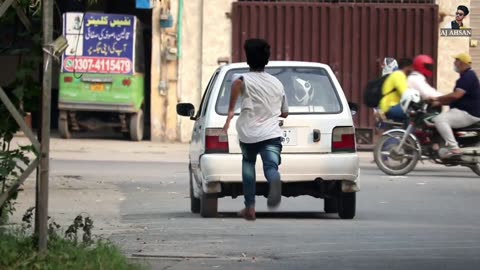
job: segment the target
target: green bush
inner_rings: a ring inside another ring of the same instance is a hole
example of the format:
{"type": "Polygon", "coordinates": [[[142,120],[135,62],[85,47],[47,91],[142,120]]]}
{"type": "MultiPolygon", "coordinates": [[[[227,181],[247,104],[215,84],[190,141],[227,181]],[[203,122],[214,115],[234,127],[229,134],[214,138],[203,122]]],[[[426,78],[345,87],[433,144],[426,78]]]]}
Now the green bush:
{"type": "Polygon", "coordinates": [[[49,239],[48,252],[45,256],[38,253],[34,246],[32,237],[25,237],[18,234],[4,233],[0,233],[0,269],[11,270],[31,270],[35,269],[42,270],[61,270],[65,269],[76,270],[94,270],[98,269],[113,270],[129,270],[144,269],[140,266],[129,263],[128,260],[117,247],[110,243],[106,242],[99,242],[90,247],[82,244],[76,244],[69,240],[58,238],[49,239]]]}
{"type": "Polygon", "coordinates": [[[61,227],[50,219],[49,230],[48,251],[46,255],[38,253],[36,246],[37,239],[31,232],[32,227],[31,223],[33,216],[33,208],[30,208],[24,216],[22,226],[9,230],[0,228],[0,269],[5,270],[95,270],[99,269],[106,270],[134,270],[147,269],[144,267],[130,262],[118,247],[106,240],[100,240],[96,241],[92,239],[91,230],[93,227],[93,221],[88,217],[84,219],[81,215],[77,216],[74,221],[65,232],[63,237],[58,233],[61,227]],[[79,242],[80,231],[83,231],[83,236],[79,242]]]}

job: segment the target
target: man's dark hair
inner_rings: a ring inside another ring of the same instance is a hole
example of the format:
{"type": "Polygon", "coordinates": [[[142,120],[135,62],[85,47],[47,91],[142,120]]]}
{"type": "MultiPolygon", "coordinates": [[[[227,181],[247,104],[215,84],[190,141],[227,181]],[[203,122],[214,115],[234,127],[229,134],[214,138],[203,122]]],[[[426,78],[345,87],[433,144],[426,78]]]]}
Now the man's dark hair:
{"type": "Polygon", "coordinates": [[[457,10],[462,10],[464,12],[464,16],[467,16],[469,14],[469,10],[466,6],[462,5],[459,5],[457,8],[457,10]]]}
{"type": "Polygon", "coordinates": [[[398,68],[401,70],[405,68],[406,67],[408,67],[413,65],[413,63],[412,59],[408,58],[402,58],[404,59],[400,59],[398,63],[398,68]]]}
{"type": "Polygon", "coordinates": [[[247,39],[244,44],[244,48],[246,55],[248,64],[252,70],[263,70],[268,63],[270,56],[270,46],[266,40],[260,39],[247,39]]]}

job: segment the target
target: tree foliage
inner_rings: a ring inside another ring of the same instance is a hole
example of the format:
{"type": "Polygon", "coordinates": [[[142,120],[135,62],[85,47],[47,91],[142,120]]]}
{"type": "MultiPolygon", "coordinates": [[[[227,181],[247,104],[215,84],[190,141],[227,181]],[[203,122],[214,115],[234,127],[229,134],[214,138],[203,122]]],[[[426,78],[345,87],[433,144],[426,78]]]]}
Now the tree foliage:
{"type": "MultiPolygon", "coordinates": [[[[18,61],[15,80],[9,85],[4,90],[10,100],[21,115],[25,116],[27,112],[36,112],[39,108],[39,99],[41,91],[40,74],[43,58],[42,47],[42,33],[38,27],[34,27],[32,32],[28,32],[25,27],[22,26],[15,9],[10,7],[0,20],[0,26],[14,30],[15,40],[9,44],[2,44],[3,49],[0,53],[17,57],[18,61]]],[[[20,147],[12,145],[12,140],[20,128],[3,102],[0,102],[0,146],[0,194],[6,192],[18,179],[30,162],[27,156],[32,149],[31,145],[23,146],[20,147]]],[[[33,0],[19,0],[18,5],[27,15],[31,21],[39,22],[41,18],[41,1],[33,0]]],[[[4,220],[6,215],[14,210],[14,201],[17,196],[16,192],[2,205],[0,205],[0,216],[4,220]]]]}

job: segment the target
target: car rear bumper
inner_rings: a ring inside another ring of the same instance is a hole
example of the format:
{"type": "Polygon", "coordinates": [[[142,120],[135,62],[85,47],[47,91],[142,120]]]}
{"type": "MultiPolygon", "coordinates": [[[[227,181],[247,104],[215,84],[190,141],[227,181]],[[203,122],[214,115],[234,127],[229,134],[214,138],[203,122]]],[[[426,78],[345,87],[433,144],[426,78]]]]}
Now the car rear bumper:
{"type": "MultiPolygon", "coordinates": [[[[330,154],[281,154],[282,163],[279,168],[281,175],[282,182],[299,182],[312,181],[318,179],[326,181],[335,180],[345,180],[357,182],[359,175],[359,156],[355,153],[334,153],[330,154]]],[[[241,182],[242,164],[242,158],[241,154],[206,154],[200,157],[200,173],[204,182],[220,182],[225,183],[232,182],[241,182]]],[[[261,158],[258,156],[256,168],[257,182],[266,182],[263,172],[261,158]]]]}

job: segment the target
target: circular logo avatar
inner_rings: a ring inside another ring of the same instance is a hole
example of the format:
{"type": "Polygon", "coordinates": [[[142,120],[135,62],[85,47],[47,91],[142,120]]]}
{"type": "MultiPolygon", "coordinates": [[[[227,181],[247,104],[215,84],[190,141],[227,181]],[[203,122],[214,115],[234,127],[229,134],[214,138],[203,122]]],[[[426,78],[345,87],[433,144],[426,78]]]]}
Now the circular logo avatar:
{"type": "Polygon", "coordinates": [[[67,61],[66,59],[65,67],[68,68],[73,68],[74,64],[74,61],[72,59],[68,59],[67,61]]]}

